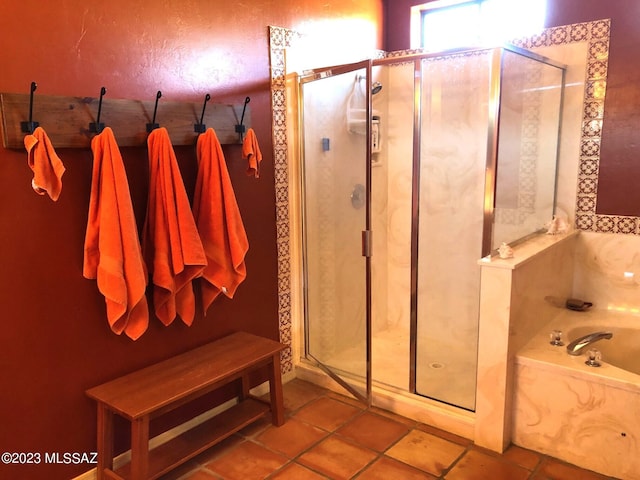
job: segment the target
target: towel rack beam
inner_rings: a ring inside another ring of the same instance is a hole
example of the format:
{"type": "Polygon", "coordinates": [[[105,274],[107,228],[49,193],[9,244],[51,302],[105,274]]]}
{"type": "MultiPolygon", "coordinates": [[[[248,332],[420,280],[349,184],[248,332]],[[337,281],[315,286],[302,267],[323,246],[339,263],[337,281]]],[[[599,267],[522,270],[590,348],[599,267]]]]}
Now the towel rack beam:
{"type": "MultiPolygon", "coordinates": [[[[81,148],[90,146],[91,139],[95,134],[88,129],[89,124],[96,121],[95,115],[99,98],[43,95],[39,95],[34,109],[40,125],[45,129],[55,148],[81,148]]],[[[103,119],[113,130],[119,146],[145,146],[147,137],[146,124],[151,122],[155,106],[155,100],[147,101],[103,98],[103,119]]],[[[163,102],[157,104],[157,116],[162,119],[162,126],[167,128],[173,145],[195,145],[197,134],[194,130],[194,124],[200,122],[199,113],[201,106],[186,102],[163,102]]],[[[2,118],[3,147],[7,148],[24,149],[24,132],[21,131],[21,124],[29,114],[30,94],[0,93],[0,111],[2,118]]],[[[221,144],[239,144],[241,141],[234,128],[243,112],[244,104],[233,105],[213,104],[207,108],[204,123],[215,129],[221,144]]],[[[244,124],[250,126],[250,110],[245,111],[244,124]]]]}

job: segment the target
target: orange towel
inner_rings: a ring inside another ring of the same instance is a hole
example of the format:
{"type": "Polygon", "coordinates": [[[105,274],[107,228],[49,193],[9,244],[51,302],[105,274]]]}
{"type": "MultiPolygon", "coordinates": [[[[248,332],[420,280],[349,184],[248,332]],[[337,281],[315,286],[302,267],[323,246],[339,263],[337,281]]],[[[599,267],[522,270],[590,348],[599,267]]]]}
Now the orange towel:
{"type": "Polygon", "coordinates": [[[163,127],[152,131],[147,139],[149,153],[150,171],[149,197],[143,235],[143,253],[152,276],[154,307],[156,315],[165,325],[170,325],[178,313],[185,324],[191,325],[195,314],[195,299],[192,284],[194,278],[201,276],[207,261],[192,213],[190,205],[167,130],[163,127]]]}
{"type": "Polygon", "coordinates": [[[124,331],[126,335],[135,340],[147,330],[149,314],[145,293],[147,282],[147,274],[142,255],[135,218],[129,191],[129,186],[121,155],[111,129],[107,127],[90,141],[94,159],[88,221],[85,238],[83,274],[87,279],[96,279],[99,290],[105,297],[108,322],[114,333],[120,334],[124,331]]]}
{"type": "Polygon", "coordinates": [[[243,158],[248,160],[248,164],[247,175],[252,176],[259,177],[260,169],[260,164],[262,160],[262,156],[254,130],[249,128],[243,141],[242,154],[243,158]]]}
{"type": "Polygon", "coordinates": [[[204,312],[221,292],[232,298],[238,286],[246,278],[245,256],[249,247],[247,238],[228,172],[220,143],[213,129],[209,128],[206,132],[198,137],[197,144],[198,170],[193,206],[194,214],[207,257],[208,262],[201,283],[204,312]]]}
{"type": "Polygon", "coordinates": [[[33,190],[40,195],[47,193],[53,201],[57,201],[62,189],[62,177],[65,171],[65,167],[60,159],[57,155],[46,132],[41,127],[37,127],[32,134],[26,135],[24,139],[25,147],[28,153],[28,164],[34,173],[32,184],[33,190]]]}

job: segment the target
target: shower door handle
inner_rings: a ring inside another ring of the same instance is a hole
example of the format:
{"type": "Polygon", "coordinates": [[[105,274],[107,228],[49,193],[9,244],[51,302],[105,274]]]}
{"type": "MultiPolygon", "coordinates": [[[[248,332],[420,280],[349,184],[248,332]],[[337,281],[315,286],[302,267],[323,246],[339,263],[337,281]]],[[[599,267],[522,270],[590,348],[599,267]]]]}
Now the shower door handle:
{"type": "Polygon", "coordinates": [[[363,230],[362,233],[362,256],[367,257],[372,257],[372,230],[363,230]]]}

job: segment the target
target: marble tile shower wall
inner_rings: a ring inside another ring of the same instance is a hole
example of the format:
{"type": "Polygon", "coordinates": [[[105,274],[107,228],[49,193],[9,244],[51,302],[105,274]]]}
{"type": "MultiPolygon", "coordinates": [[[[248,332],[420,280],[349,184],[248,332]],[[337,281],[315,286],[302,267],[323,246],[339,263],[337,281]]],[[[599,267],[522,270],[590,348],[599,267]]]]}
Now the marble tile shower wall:
{"type": "Polygon", "coordinates": [[[374,234],[374,250],[376,254],[372,267],[374,284],[378,291],[386,294],[373,297],[374,314],[373,319],[374,331],[381,331],[391,328],[404,330],[408,339],[409,331],[410,297],[399,292],[410,292],[411,252],[411,233],[412,145],[411,141],[413,118],[413,64],[374,70],[374,74],[384,85],[383,90],[373,98],[373,108],[380,114],[382,134],[381,153],[374,154],[375,166],[372,170],[373,210],[373,229],[381,234],[374,234]]]}
{"type": "Polygon", "coordinates": [[[480,273],[476,261],[481,255],[487,129],[489,124],[489,97],[491,54],[483,53],[431,60],[423,63],[423,86],[421,136],[420,196],[419,209],[420,225],[418,231],[419,244],[418,273],[419,318],[425,318],[428,323],[425,328],[418,327],[419,332],[427,330],[447,341],[450,347],[475,357],[475,349],[465,348],[476,343],[478,319],[478,298],[480,287],[480,273]]]}
{"type": "Polygon", "coordinates": [[[640,235],[628,235],[582,232],[577,241],[576,256],[576,265],[574,276],[573,295],[593,303],[595,308],[617,311],[624,314],[637,315],[640,323],[640,235]]]}

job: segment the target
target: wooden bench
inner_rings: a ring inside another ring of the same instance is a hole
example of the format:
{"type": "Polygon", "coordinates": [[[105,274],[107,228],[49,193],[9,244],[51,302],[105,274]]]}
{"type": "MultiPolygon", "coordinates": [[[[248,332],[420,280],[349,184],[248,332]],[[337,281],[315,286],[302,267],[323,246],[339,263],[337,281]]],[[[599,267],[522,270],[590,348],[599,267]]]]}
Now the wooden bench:
{"type": "Polygon", "coordinates": [[[280,364],[280,352],[286,347],[278,342],[243,332],[238,332],[185,353],[87,390],[86,394],[97,401],[97,449],[98,453],[97,480],[110,479],[145,480],[157,478],[241,429],[271,412],[273,425],[279,426],[284,423],[284,413],[280,364]],[[242,388],[238,404],[150,451],[149,446],[149,421],[239,378],[242,388]],[[113,427],[114,413],[131,421],[131,461],[115,471],[113,464],[113,427]],[[248,375],[251,371],[268,365],[270,392],[270,402],[264,402],[250,395],[248,375]]]}

